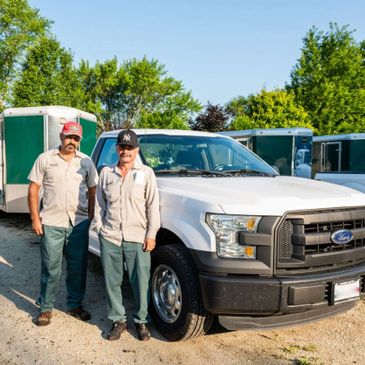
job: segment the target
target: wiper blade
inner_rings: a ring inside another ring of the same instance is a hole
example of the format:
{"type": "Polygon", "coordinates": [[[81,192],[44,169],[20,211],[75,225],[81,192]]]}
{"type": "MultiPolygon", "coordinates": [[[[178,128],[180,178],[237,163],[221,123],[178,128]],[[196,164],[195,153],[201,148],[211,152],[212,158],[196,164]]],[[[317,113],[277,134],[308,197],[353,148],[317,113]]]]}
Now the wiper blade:
{"type": "Polygon", "coordinates": [[[224,172],[219,171],[215,171],[207,170],[200,169],[198,170],[188,170],[189,172],[193,171],[200,172],[202,174],[212,176],[216,175],[221,176],[229,176],[224,172]]]}
{"type": "Polygon", "coordinates": [[[238,174],[256,176],[268,176],[272,177],[277,175],[273,173],[269,173],[261,171],[249,169],[238,169],[236,170],[225,170],[225,173],[232,174],[238,174]]]}
{"type": "Polygon", "coordinates": [[[224,172],[213,171],[200,169],[173,169],[171,170],[159,170],[155,171],[155,175],[162,174],[174,174],[188,176],[186,175],[196,174],[210,176],[230,176],[224,172]]]}

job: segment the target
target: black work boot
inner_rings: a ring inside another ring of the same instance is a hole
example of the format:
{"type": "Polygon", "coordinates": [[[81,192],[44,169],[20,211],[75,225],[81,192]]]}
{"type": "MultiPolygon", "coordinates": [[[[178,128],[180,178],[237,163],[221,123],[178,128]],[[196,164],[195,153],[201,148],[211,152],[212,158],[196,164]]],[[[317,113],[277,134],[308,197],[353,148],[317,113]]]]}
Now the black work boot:
{"type": "Polygon", "coordinates": [[[135,323],[139,340],[142,341],[146,341],[150,339],[151,335],[151,334],[146,324],[144,323],[141,324],[135,323]]]}
{"type": "Polygon", "coordinates": [[[91,316],[89,312],[85,310],[81,305],[80,307],[74,308],[68,311],[67,313],[72,316],[82,321],[87,321],[91,319],[91,316]]]}
{"type": "Polygon", "coordinates": [[[111,341],[118,340],[121,336],[122,333],[127,330],[127,324],[126,322],[118,321],[116,322],[114,322],[112,327],[109,333],[107,338],[111,341]]]}

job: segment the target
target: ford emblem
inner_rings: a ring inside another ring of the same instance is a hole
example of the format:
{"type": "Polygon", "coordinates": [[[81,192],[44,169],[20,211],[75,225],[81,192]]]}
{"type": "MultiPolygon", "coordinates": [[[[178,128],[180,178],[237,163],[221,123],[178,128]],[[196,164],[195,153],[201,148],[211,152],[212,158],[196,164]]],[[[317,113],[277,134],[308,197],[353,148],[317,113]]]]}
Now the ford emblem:
{"type": "Polygon", "coordinates": [[[331,241],[336,244],[344,244],[348,243],[353,239],[353,235],[351,231],[347,230],[343,229],[345,230],[339,230],[332,233],[331,237],[331,241]]]}

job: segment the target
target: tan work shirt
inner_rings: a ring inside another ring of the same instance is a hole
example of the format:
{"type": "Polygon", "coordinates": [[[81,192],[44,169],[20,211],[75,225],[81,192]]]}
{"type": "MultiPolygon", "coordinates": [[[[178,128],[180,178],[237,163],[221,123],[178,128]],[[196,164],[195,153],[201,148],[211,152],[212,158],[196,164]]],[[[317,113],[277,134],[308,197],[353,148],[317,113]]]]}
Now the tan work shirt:
{"type": "Polygon", "coordinates": [[[155,239],[160,226],[159,197],[155,175],[151,168],[136,161],[133,167],[123,179],[118,166],[105,166],[100,173],[96,196],[94,220],[92,223],[92,227],[107,240],[119,246],[120,246],[123,240],[133,242],[144,243],[145,238],[150,238],[155,239]]]}
{"type": "Polygon", "coordinates": [[[30,181],[42,186],[43,193],[42,208],[40,213],[42,224],[51,226],[68,228],[70,224],[76,225],[88,218],[88,188],[97,186],[97,173],[93,161],[86,155],[78,151],[73,158],[69,161],[63,159],[58,149],[54,149],[43,153],[37,158],[28,177],[30,181]]]}

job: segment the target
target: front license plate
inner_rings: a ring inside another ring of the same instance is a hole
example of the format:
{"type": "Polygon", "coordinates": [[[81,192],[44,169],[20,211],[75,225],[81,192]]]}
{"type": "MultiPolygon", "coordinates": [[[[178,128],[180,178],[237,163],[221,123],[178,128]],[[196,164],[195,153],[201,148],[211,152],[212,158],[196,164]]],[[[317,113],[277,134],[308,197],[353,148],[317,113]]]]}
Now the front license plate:
{"type": "Polygon", "coordinates": [[[334,304],[338,304],[344,302],[356,300],[360,298],[360,279],[356,280],[354,280],[336,283],[334,285],[334,304]]]}

